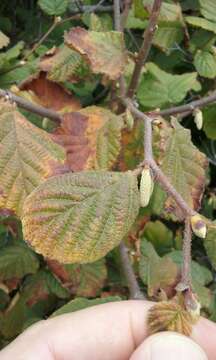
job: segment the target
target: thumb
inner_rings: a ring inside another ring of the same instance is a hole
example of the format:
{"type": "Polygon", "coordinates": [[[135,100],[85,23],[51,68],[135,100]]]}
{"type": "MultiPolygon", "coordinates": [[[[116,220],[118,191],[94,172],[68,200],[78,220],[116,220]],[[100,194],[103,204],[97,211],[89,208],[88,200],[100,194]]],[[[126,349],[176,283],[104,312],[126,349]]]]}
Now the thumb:
{"type": "Polygon", "coordinates": [[[208,360],[207,356],[199,345],[189,338],[180,334],[172,332],[162,332],[151,336],[144,341],[136,350],[131,357],[130,360],[185,360],[208,360]]]}

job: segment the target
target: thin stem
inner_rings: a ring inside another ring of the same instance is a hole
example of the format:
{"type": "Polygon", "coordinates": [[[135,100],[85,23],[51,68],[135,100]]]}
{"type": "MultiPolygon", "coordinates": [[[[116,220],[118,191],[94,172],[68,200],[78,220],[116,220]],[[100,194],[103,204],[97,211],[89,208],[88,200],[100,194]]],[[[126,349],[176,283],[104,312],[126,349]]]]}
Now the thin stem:
{"type": "Polygon", "coordinates": [[[156,181],[160,183],[163,189],[171,196],[172,196],[175,201],[182,211],[184,217],[191,216],[195,214],[194,210],[190,208],[182,197],[173,186],[165,175],[156,163],[153,157],[152,146],[152,119],[145,114],[140,111],[135,107],[130,99],[121,99],[122,103],[129,108],[131,112],[137,117],[144,121],[145,129],[144,148],[145,154],[145,158],[143,163],[136,169],[135,168],[135,173],[138,174],[142,171],[144,164],[148,164],[152,170],[156,181]]]}
{"type": "Polygon", "coordinates": [[[60,22],[56,21],[56,17],[54,20],[54,21],[50,27],[47,31],[41,38],[32,48],[30,51],[23,59],[25,61],[30,57],[47,38],[52,31],[53,31],[60,22]]]}
{"type": "Polygon", "coordinates": [[[114,26],[116,31],[121,31],[121,21],[120,4],[120,0],[114,0],[114,26]]]}
{"type": "Polygon", "coordinates": [[[145,299],[144,295],[140,290],[134,271],[129,258],[128,251],[128,250],[123,241],[122,241],[119,246],[120,255],[122,267],[125,277],[126,278],[130,294],[130,298],[133,299],[141,300],[145,299]]]}
{"type": "Polygon", "coordinates": [[[192,235],[191,231],[190,218],[186,218],[185,221],[185,226],[183,242],[183,262],[181,276],[181,282],[185,288],[190,288],[191,286],[191,235],[192,235]]]}
{"type": "Polygon", "coordinates": [[[163,116],[168,116],[187,112],[189,115],[189,113],[194,111],[194,109],[199,108],[201,108],[211,103],[216,102],[216,91],[214,91],[211,95],[204,97],[198,100],[193,101],[187,104],[174,107],[173,107],[159,111],[156,111],[148,112],[149,116],[154,116],[158,115],[163,116]]]}
{"type": "Polygon", "coordinates": [[[23,98],[16,95],[9,91],[0,89],[0,97],[3,97],[7,99],[16,103],[19,107],[43,117],[46,117],[52,120],[58,124],[60,123],[62,119],[60,114],[57,112],[32,103],[23,98]]]}
{"type": "Polygon", "coordinates": [[[124,3],[124,9],[122,13],[121,20],[121,27],[123,30],[126,24],[129,13],[130,8],[132,3],[132,0],[125,0],[124,3]]]}
{"type": "Polygon", "coordinates": [[[181,209],[184,216],[191,216],[195,214],[195,211],[191,208],[188,205],[182,197],[170,182],[163,172],[161,170],[154,160],[152,160],[150,164],[150,166],[155,176],[156,181],[160,184],[165,191],[173,198],[179,207],[181,209]]]}
{"type": "Polygon", "coordinates": [[[157,23],[160,11],[162,0],[154,0],[154,2],[151,15],[149,21],[148,25],[144,33],[144,40],[139,52],[137,58],[134,70],[129,86],[127,95],[129,98],[133,98],[137,88],[142,68],[146,61],[150,51],[154,34],[157,27],[157,23]]]}
{"type": "Polygon", "coordinates": [[[86,5],[82,6],[77,10],[72,10],[69,12],[73,15],[76,15],[81,13],[85,13],[98,12],[98,13],[111,12],[113,11],[113,7],[112,5],[102,6],[97,6],[97,4],[95,5],[86,5]]]}
{"type": "Polygon", "coordinates": [[[47,38],[52,32],[55,28],[63,24],[68,21],[73,20],[78,18],[78,15],[74,15],[64,19],[60,19],[56,17],[55,16],[54,21],[50,27],[47,31],[41,38],[33,47],[29,53],[23,58],[24,61],[28,59],[36,50],[47,38]]]}

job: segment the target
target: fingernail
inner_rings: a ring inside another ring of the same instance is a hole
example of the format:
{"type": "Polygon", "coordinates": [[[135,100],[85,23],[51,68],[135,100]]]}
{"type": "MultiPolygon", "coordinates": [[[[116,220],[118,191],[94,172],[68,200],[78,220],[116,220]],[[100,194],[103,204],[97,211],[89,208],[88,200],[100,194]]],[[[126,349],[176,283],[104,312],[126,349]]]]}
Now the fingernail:
{"type": "Polygon", "coordinates": [[[167,332],[156,334],[150,337],[139,346],[131,358],[131,360],[186,360],[208,360],[206,355],[200,346],[189,338],[179,334],[175,333],[167,332]]]}

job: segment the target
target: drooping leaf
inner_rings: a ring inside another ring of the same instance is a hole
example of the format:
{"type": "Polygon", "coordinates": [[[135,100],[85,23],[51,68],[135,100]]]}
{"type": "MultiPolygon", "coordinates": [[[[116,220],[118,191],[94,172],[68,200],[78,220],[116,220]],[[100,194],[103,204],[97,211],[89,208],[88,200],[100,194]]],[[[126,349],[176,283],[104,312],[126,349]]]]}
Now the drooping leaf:
{"type": "Polygon", "coordinates": [[[90,300],[85,298],[78,297],[72,300],[63,306],[53,313],[51,317],[53,317],[67,313],[68,313],[80,310],[93,306],[110,302],[119,301],[121,301],[121,298],[117,296],[109,296],[111,297],[99,298],[94,299],[90,300]]]}
{"type": "Polygon", "coordinates": [[[39,263],[38,259],[34,253],[29,249],[27,247],[15,245],[11,246],[4,247],[4,248],[0,250],[0,277],[1,281],[10,279],[15,278],[19,279],[23,277],[28,274],[32,274],[36,272],[39,267],[39,263]]]}
{"type": "Polygon", "coordinates": [[[164,254],[168,251],[170,250],[173,245],[173,235],[171,231],[163,223],[158,220],[156,221],[150,221],[145,225],[144,230],[142,236],[142,238],[144,238],[153,244],[153,245],[160,256],[164,254]]]}
{"type": "Polygon", "coordinates": [[[69,264],[63,265],[56,261],[52,260],[48,260],[48,264],[53,273],[59,278],[64,285],[72,294],[76,294],[76,296],[93,297],[97,296],[99,291],[103,286],[105,280],[107,276],[107,271],[104,259],[101,259],[94,263],[90,264],[79,265],[75,264],[69,264]]]}
{"type": "Polygon", "coordinates": [[[155,33],[153,40],[153,44],[163,51],[169,53],[170,50],[182,41],[184,36],[183,31],[182,24],[179,22],[160,22],[157,30],[155,33]]]}
{"type": "Polygon", "coordinates": [[[214,269],[216,269],[216,222],[214,221],[211,226],[208,227],[207,235],[205,239],[204,240],[204,245],[208,256],[214,269]]]}
{"type": "Polygon", "coordinates": [[[121,146],[121,130],[123,126],[123,121],[121,117],[116,115],[107,109],[94,106],[90,106],[77,112],[65,114],[61,125],[53,134],[53,140],[65,147],[67,155],[67,161],[70,168],[74,171],[79,171],[85,169],[110,169],[115,162],[119,154],[121,146]]]}
{"type": "Polygon", "coordinates": [[[38,4],[43,11],[44,12],[49,15],[59,15],[63,14],[66,10],[68,5],[68,0],[38,0],[38,4]]]}
{"type": "Polygon", "coordinates": [[[148,108],[153,108],[157,107],[166,106],[170,104],[176,104],[182,101],[185,97],[188,91],[192,89],[197,91],[199,88],[199,84],[196,79],[197,75],[197,72],[190,73],[186,73],[182,75],[173,75],[162,70],[154,63],[146,64],[147,73],[143,75],[139,86],[137,96],[140,103],[144,106],[148,108]]]}
{"type": "Polygon", "coordinates": [[[216,34],[216,23],[200,17],[190,16],[186,16],[185,19],[187,23],[195,27],[201,28],[208,31],[212,32],[216,34]]]}
{"type": "MultiPolygon", "coordinates": [[[[207,164],[207,160],[204,154],[199,151],[192,143],[191,138],[190,131],[181,126],[176,119],[172,119],[171,124],[172,128],[166,130],[166,138],[162,138],[160,155],[158,160],[160,163],[162,169],[172,184],[182,196],[189,206],[195,210],[199,209],[205,185],[205,171],[207,164]]],[[[168,197],[165,203],[165,208],[170,212],[180,215],[178,208],[173,200],[168,197]]]]}
{"type": "Polygon", "coordinates": [[[31,307],[39,302],[39,301],[48,299],[50,295],[54,295],[61,299],[67,299],[70,295],[69,290],[64,287],[61,283],[50,271],[46,270],[40,270],[40,271],[28,278],[25,283],[23,289],[22,293],[28,306],[31,307]]]}
{"type": "MultiPolygon", "coordinates": [[[[191,265],[191,270],[192,286],[193,290],[197,295],[202,307],[208,311],[209,311],[212,303],[213,295],[211,291],[211,290],[206,287],[210,283],[211,283],[213,279],[212,274],[206,267],[201,265],[197,262],[192,260],[191,265]]],[[[182,251],[173,251],[164,256],[170,258],[175,262],[179,269],[179,272],[182,268],[183,260],[182,251]]]]}
{"type": "Polygon", "coordinates": [[[65,41],[66,45],[75,50],[79,52],[88,62],[91,68],[94,73],[100,73],[105,75],[112,80],[116,80],[122,73],[126,64],[126,56],[124,46],[124,42],[122,33],[114,31],[106,32],[88,31],[80,27],[76,27],[71,30],[65,36],[65,41]]]}
{"type": "Polygon", "coordinates": [[[203,128],[208,138],[214,140],[216,139],[216,129],[215,125],[216,113],[216,108],[215,104],[213,104],[209,106],[204,108],[203,111],[203,122],[204,120],[203,128]]]}
{"type": "Polygon", "coordinates": [[[10,40],[1,30],[0,33],[0,49],[2,49],[4,47],[8,46],[8,45],[10,41],[10,40]]]}
{"type": "Polygon", "coordinates": [[[206,19],[211,20],[214,22],[216,22],[216,2],[213,0],[199,0],[200,6],[200,11],[201,13],[206,19]]]}
{"type": "MultiPolygon", "coordinates": [[[[163,1],[161,7],[159,17],[159,21],[169,21],[169,22],[181,20],[182,16],[181,6],[178,4],[171,3],[169,2],[163,1]]],[[[152,11],[152,9],[154,1],[152,0],[136,0],[135,3],[135,16],[142,19],[149,17],[152,11]]]]}
{"type": "Polygon", "coordinates": [[[71,49],[66,46],[61,47],[63,48],[58,49],[52,54],[47,54],[41,59],[40,64],[40,69],[48,73],[47,77],[49,80],[61,83],[68,81],[69,82],[77,82],[82,79],[85,79],[89,74],[89,68],[87,64],[79,53],[71,49]]]}
{"type": "Polygon", "coordinates": [[[196,69],[201,76],[206,77],[212,79],[216,77],[216,55],[211,53],[207,51],[204,51],[198,50],[194,58],[194,64],[196,68],[196,69]]]}
{"type": "MultiPolygon", "coordinates": [[[[193,260],[192,259],[191,266],[191,271],[192,283],[198,283],[201,285],[207,285],[213,280],[211,271],[207,268],[206,267],[201,265],[197,262],[193,260]]],[[[169,253],[165,256],[171,258],[178,266],[180,270],[182,268],[183,260],[183,256],[182,251],[174,250],[169,253]]]]}
{"type": "Polygon", "coordinates": [[[20,91],[18,91],[18,95],[25,97],[32,102],[35,102],[47,108],[50,108],[54,110],[63,112],[76,111],[80,109],[80,103],[78,99],[73,95],[68,92],[61,86],[51,81],[46,79],[45,73],[41,73],[36,77],[28,79],[19,86],[20,91]]]}
{"type": "Polygon", "coordinates": [[[63,263],[82,263],[93,262],[102,257],[109,251],[119,244],[122,238],[127,234],[137,215],[139,207],[139,197],[136,177],[130,172],[125,173],[103,172],[95,172],[93,171],[70,174],[66,174],[48,179],[45,183],[40,186],[30,195],[25,203],[24,214],[22,218],[24,237],[35,249],[38,252],[49,258],[57,260],[63,263]]]}
{"type": "Polygon", "coordinates": [[[141,244],[141,257],[139,265],[139,273],[142,280],[144,284],[148,285],[148,295],[151,297],[157,297],[159,291],[164,291],[168,297],[173,296],[175,287],[178,281],[179,273],[178,269],[175,263],[171,259],[163,258],[159,257],[155,250],[153,246],[148,240],[142,239],[141,244]]]}
{"type": "Polygon", "coordinates": [[[18,335],[22,330],[23,325],[24,323],[27,319],[31,312],[31,310],[26,306],[25,299],[18,293],[17,293],[12,300],[10,305],[9,306],[9,307],[4,314],[0,319],[0,325],[1,333],[5,339],[10,339],[18,335]]]}
{"type": "Polygon", "coordinates": [[[17,215],[21,215],[22,211],[23,203],[27,195],[47,177],[52,174],[52,167],[63,164],[65,157],[64,150],[52,141],[47,133],[28,122],[17,110],[15,106],[1,99],[0,104],[0,142],[1,146],[0,167],[0,209],[8,209],[16,213],[17,215]]]}

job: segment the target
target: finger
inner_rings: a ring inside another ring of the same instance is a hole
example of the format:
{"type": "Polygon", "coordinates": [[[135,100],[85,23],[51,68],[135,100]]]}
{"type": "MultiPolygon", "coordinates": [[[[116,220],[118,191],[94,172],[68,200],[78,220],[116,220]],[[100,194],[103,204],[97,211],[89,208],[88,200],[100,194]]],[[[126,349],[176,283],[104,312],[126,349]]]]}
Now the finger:
{"type": "Polygon", "coordinates": [[[183,360],[187,359],[194,360],[208,360],[206,355],[200,346],[188,337],[176,333],[168,332],[162,332],[149,337],[139,346],[133,354],[130,360],[174,360],[183,360]]]}
{"type": "MultiPolygon", "coordinates": [[[[129,358],[135,350],[147,336],[147,332],[146,319],[148,310],[154,303],[142,301],[123,301],[96,306],[73,313],[64,315],[45,321],[41,324],[32,327],[19,337],[1,353],[1,360],[6,360],[15,358],[25,360],[29,359],[34,360],[31,354],[35,354],[35,359],[46,360],[50,359],[61,360],[73,359],[73,355],[76,360],[85,360],[90,358],[94,360],[124,360],[129,358]],[[54,356],[48,357],[48,352],[54,356]],[[40,350],[40,357],[36,357],[40,350]],[[25,353],[28,355],[18,357],[25,353]],[[42,352],[47,352],[44,356],[42,352]]],[[[206,320],[201,320],[195,328],[193,333],[193,337],[202,347],[203,343],[202,333],[207,331],[211,326],[211,332],[206,340],[204,348],[210,360],[216,352],[216,325],[212,324],[206,320]]]]}
{"type": "Polygon", "coordinates": [[[204,318],[201,318],[200,320],[193,329],[192,338],[203,348],[207,355],[209,360],[215,360],[216,358],[216,324],[204,318]]]}

